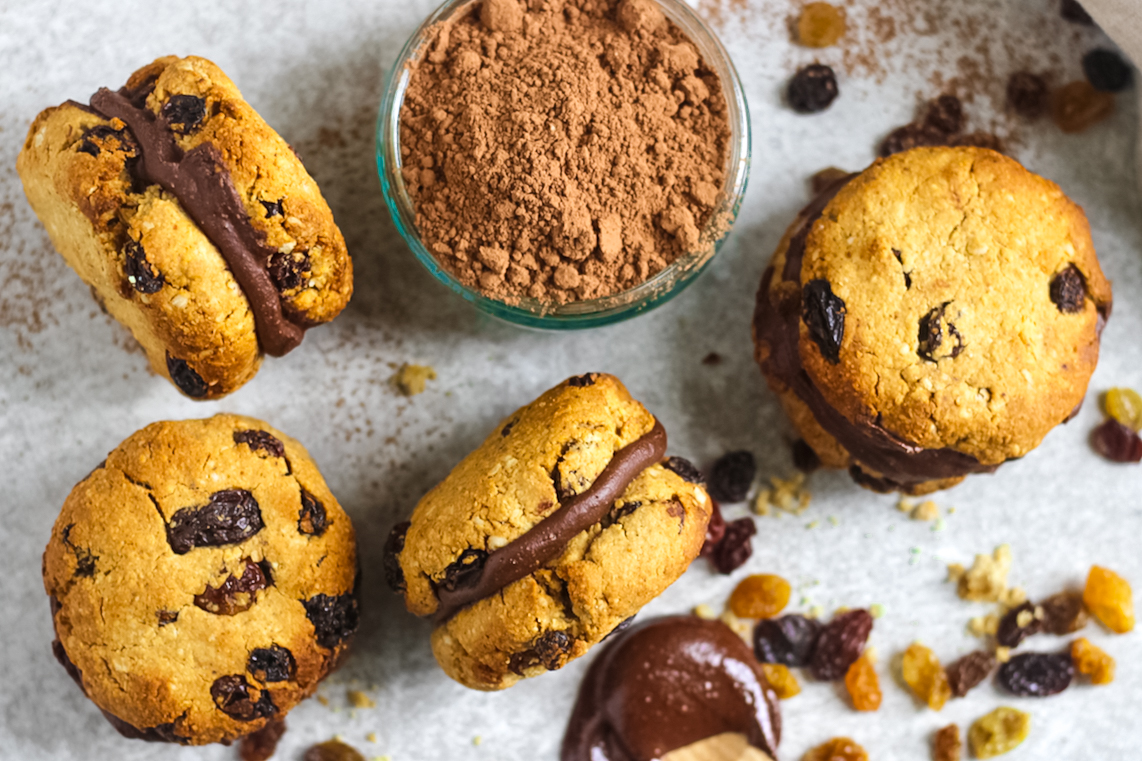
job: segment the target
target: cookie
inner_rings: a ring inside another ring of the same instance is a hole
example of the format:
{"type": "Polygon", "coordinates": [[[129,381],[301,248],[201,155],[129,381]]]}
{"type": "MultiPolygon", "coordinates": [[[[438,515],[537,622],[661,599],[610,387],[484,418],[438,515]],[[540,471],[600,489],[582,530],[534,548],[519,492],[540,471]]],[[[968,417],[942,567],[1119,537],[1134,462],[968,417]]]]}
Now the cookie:
{"type": "Polygon", "coordinates": [[[661,424],[611,375],[592,373],[567,380],[508,417],[440,483],[419,501],[410,520],[395,527],[384,552],[387,577],[413,614],[434,617],[433,652],[447,675],[469,687],[490,691],[509,687],[520,679],[557,669],[598,643],[674,582],[700,552],[713,505],[700,484],[688,481],[677,472],[690,473],[681,460],[664,458],[666,436],[661,424]]]}
{"type": "Polygon", "coordinates": [[[256,374],[264,353],[279,357],[297,346],[307,328],[333,319],[346,305],[352,293],[352,265],[342,236],[319,189],[289,145],[246,103],[232,81],[215,65],[204,58],[168,56],[136,71],[118,93],[103,89],[92,96],[90,106],[71,101],[42,112],[31,126],[16,164],[29,201],[59,252],[89,287],[101,307],[130,330],[145,351],[152,368],[193,399],[216,399],[237,389],[256,374]]]}
{"type": "Polygon", "coordinates": [[[302,445],[256,419],[219,414],[211,419],[155,423],[132,435],[70,493],[55,524],[43,558],[44,584],[51,601],[55,640],[52,651],[81,688],[124,736],[194,745],[234,740],[285,716],[342,659],[357,624],[355,537],[353,527],[302,445]]]}
{"type": "Polygon", "coordinates": [[[984,148],[917,148],[878,161],[863,173],[839,180],[804,210],[786,233],[762,279],[753,324],[757,362],[798,430],[826,466],[849,469],[855,481],[875,490],[921,494],[953,485],[969,474],[989,471],[1034,449],[1051,429],[1073,416],[1082,401],[1098,358],[1100,334],[1112,306],[1111,286],[1100,269],[1084,213],[1055,184],[1026,170],[1012,159],[984,148]]]}

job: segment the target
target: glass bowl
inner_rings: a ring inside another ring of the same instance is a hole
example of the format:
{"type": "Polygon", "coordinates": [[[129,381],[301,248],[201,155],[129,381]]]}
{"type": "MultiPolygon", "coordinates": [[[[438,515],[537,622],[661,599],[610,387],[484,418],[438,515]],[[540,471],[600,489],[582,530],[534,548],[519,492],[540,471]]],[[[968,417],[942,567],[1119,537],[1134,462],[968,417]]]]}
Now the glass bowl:
{"type": "Polygon", "coordinates": [[[442,283],[487,314],[515,324],[538,329],[563,330],[594,327],[622,321],[665,303],[692,283],[716,255],[738,213],[747,185],[750,163],[751,134],[748,107],[739,77],[722,44],[708,27],[682,0],[657,0],[665,15],[691,39],[707,65],[717,73],[723,86],[731,137],[728,148],[725,184],[702,237],[703,249],[683,255],[641,284],[615,295],[560,304],[546,304],[524,297],[515,305],[487,297],[461,283],[426,249],[415,223],[415,207],[402,178],[399,136],[400,111],[410,79],[410,63],[420,55],[431,38],[432,26],[464,11],[480,0],[448,0],[427,18],[406,43],[386,78],[376,132],[376,161],[384,197],[396,227],[420,262],[442,283]],[[720,221],[723,229],[715,243],[707,243],[713,236],[713,225],[720,221]]]}

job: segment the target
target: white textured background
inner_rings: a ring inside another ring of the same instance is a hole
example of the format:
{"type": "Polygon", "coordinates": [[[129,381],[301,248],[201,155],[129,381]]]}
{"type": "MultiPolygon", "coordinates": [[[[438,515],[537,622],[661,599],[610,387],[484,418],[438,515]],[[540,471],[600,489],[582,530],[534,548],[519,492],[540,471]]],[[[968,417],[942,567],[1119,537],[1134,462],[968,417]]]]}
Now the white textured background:
{"type": "MultiPolygon", "coordinates": [[[[330,708],[311,700],[293,712],[278,757],[297,760],[307,745],[340,734],[367,755],[408,759],[554,759],[585,661],[498,694],[474,693],[448,681],[431,660],[427,625],[410,618],[384,585],[379,552],[388,529],[504,415],[568,375],[599,369],[615,373],[666,422],[673,452],[706,464],[728,449],[752,449],[763,475],[789,473],[788,428],[751,358],[749,326],[756,283],[783,229],[807,198],[806,177],[826,165],[863,168],[886,131],[911,119],[917,101],[950,87],[967,96],[973,124],[1007,133],[1018,159],[1061,184],[1086,209],[1117,300],[1092,389],[1142,385],[1142,228],[1131,154],[1136,117],[1131,96],[1121,96],[1116,117],[1081,136],[1063,136],[1047,120],[1028,127],[1008,123],[996,98],[1008,73],[1020,67],[1054,71],[1058,83],[1080,76],[1079,54],[1105,40],[1099,32],[1062,23],[1053,0],[849,0],[854,29],[842,47],[817,52],[793,47],[786,31],[794,0],[731,0],[706,9],[740,69],[754,121],[752,182],[732,238],[701,281],[662,309],[626,324],[569,336],[526,332],[485,319],[429,278],[398,239],[382,203],[373,163],[373,126],[383,73],[435,0],[350,0],[324,2],[0,2],[0,457],[4,475],[0,501],[0,757],[15,759],[221,759],[235,757],[235,749],[158,747],[120,738],[52,659],[49,608],[40,581],[40,554],[67,491],[127,435],[151,421],[231,410],[264,418],[305,442],[358,527],[363,559],[364,613],[354,655],[324,688],[330,708]],[[150,372],[128,333],[98,311],[86,288],[57,255],[27,205],[13,167],[28,125],[41,108],[123,83],[131,70],[171,52],[209,56],[232,76],[254,107],[296,147],[324,190],[356,260],[356,296],[338,322],[311,332],[301,348],[282,360],[268,360],[257,379],[219,403],[191,403],[150,372]],[[838,66],[842,95],[829,112],[797,117],[780,103],[782,84],[797,66],[815,59],[838,66]],[[386,382],[396,363],[431,363],[440,377],[411,401],[396,395],[386,382]],[[343,706],[349,681],[369,689],[378,707],[351,712],[343,706]],[[711,350],[725,357],[718,367],[699,362],[711,350]]],[[[702,561],[642,615],[681,612],[702,601],[720,607],[738,578],[753,572],[779,572],[799,588],[792,607],[883,604],[887,611],[873,630],[886,700],[878,714],[856,714],[833,685],[807,684],[802,695],[784,704],[786,761],[836,733],[856,737],[877,761],[926,758],[931,731],[953,720],[965,725],[1002,703],[1033,713],[1031,737],[1012,759],[1134,759],[1142,746],[1142,635],[1112,637],[1095,624],[1084,633],[1118,658],[1118,678],[1110,687],[1077,686],[1046,700],[1013,699],[987,684],[936,714],[919,706],[888,676],[888,660],[918,637],[949,661],[978,645],[963,630],[968,618],[991,609],[959,601],[944,580],[944,564],[1009,541],[1016,555],[1012,579],[1037,599],[1083,579],[1092,561],[1118,569],[1142,589],[1142,469],[1100,461],[1085,442],[1102,415],[1092,402],[1027,458],[936,497],[956,510],[941,533],[900,516],[891,498],[864,492],[839,473],[813,476],[814,504],[803,518],[760,519],[753,559],[731,577],[712,575],[702,561]]],[[[1053,650],[1065,643],[1040,635],[1023,648],[1053,650]]]]}

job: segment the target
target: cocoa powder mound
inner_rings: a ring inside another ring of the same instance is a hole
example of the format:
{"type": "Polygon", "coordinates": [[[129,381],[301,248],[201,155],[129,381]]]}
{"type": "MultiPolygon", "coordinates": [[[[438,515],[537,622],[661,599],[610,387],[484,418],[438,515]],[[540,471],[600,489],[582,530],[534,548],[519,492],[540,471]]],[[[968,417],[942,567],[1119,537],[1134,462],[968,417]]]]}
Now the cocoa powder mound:
{"type": "Polygon", "coordinates": [[[682,255],[713,244],[703,232],[722,196],[731,131],[721,82],[685,34],[667,20],[654,0],[484,0],[436,27],[421,59],[411,64],[410,80],[400,112],[400,148],[403,178],[416,208],[416,224],[425,245],[460,282],[490,297],[514,304],[526,296],[548,305],[615,294],[642,283],[682,255]]]}

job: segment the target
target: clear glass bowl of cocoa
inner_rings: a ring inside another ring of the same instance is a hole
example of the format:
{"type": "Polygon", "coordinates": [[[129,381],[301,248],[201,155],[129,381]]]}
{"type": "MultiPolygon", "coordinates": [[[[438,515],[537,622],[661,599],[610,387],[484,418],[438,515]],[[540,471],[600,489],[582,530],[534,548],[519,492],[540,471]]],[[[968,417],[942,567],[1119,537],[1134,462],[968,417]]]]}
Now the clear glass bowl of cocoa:
{"type": "Polygon", "coordinates": [[[388,75],[377,127],[376,159],[384,196],[398,230],[422,264],[441,282],[488,314],[524,326],[556,330],[586,328],[621,321],[666,302],[692,282],[713,259],[737,215],[748,180],[751,141],[748,107],[736,70],[716,36],[682,0],[450,0],[434,12],[409,39],[388,75]]]}

